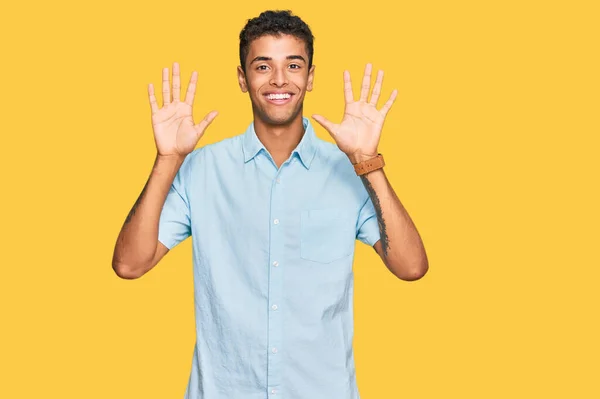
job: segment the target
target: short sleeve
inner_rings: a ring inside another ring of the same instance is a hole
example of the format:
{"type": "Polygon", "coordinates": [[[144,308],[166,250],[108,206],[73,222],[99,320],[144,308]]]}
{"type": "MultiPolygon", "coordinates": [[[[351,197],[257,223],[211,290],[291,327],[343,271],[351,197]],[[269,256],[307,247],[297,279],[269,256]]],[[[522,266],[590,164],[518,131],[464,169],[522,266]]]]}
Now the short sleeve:
{"type": "Polygon", "coordinates": [[[191,164],[190,160],[192,154],[188,154],[185,159],[176,175],[167,195],[165,202],[162,209],[159,221],[158,240],[169,249],[171,249],[191,235],[191,231],[190,208],[186,190],[187,176],[189,176],[191,164]]]}
{"type": "Polygon", "coordinates": [[[376,213],[370,196],[367,196],[367,198],[360,210],[357,223],[357,233],[356,238],[367,245],[372,246],[380,239],[379,225],[376,213]]]}

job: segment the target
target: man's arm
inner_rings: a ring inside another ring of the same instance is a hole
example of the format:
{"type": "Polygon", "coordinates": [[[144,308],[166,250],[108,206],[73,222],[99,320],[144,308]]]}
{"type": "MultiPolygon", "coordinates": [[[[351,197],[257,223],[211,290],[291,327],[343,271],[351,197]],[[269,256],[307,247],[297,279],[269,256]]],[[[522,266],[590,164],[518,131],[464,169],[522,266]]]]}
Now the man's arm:
{"type": "MultiPolygon", "coordinates": [[[[373,246],[391,272],[402,280],[415,280],[420,278],[428,271],[428,263],[423,244],[411,219],[390,185],[382,169],[378,169],[360,176],[369,194],[377,214],[381,239],[373,246]]],[[[315,113],[312,117],[331,134],[340,150],[345,153],[353,164],[375,157],[380,151],[377,150],[385,118],[397,95],[397,90],[393,90],[388,100],[379,111],[376,105],[382,90],[383,70],[378,72],[374,88],[369,101],[372,66],[369,62],[365,68],[359,101],[354,100],[351,80],[349,71],[344,71],[344,87],[345,107],[343,119],[339,125],[315,113]]]]}
{"type": "MultiPolygon", "coordinates": [[[[408,213],[400,201],[385,175],[383,169],[379,169],[360,176],[369,194],[377,215],[381,238],[373,246],[389,270],[400,279],[408,281],[416,280],[422,277],[428,271],[428,262],[424,246],[417,230],[408,213]]],[[[351,162],[356,163],[362,160],[351,157],[351,162]]]]}
{"type": "Polygon", "coordinates": [[[181,93],[179,64],[175,62],[173,66],[173,91],[169,82],[169,68],[163,68],[162,81],[163,107],[159,109],[152,82],[148,86],[148,94],[152,114],[151,118],[157,154],[151,174],[145,186],[126,219],[116,242],[112,263],[112,267],[119,277],[130,279],[138,278],[153,268],[168,251],[167,247],[158,240],[160,219],[166,200],[177,174],[188,154],[192,152],[207,128],[217,115],[216,111],[209,112],[199,124],[194,124],[192,110],[198,74],[193,70],[184,101],[180,100],[181,93]]]}
{"type": "Polygon", "coordinates": [[[157,155],[151,174],[144,188],[128,215],[123,225],[116,242],[112,263],[112,267],[119,277],[127,279],[134,279],[140,277],[156,265],[168,251],[168,248],[158,241],[158,232],[160,215],[168,193],[175,177],[185,158],[178,156],[163,156],[157,155]]]}

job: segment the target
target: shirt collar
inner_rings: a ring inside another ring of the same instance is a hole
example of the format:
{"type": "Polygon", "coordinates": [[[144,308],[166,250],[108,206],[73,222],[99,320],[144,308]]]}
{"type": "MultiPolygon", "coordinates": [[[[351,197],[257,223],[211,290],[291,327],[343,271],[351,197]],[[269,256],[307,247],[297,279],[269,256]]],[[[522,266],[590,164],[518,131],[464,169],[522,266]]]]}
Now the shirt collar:
{"type": "MultiPolygon", "coordinates": [[[[316,136],[311,123],[306,117],[303,117],[303,126],[305,130],[301,140],[293,151],[291,155],[297,154],[305,168],[309,169],[311,163],[316,151],[316,136]]],[[[249,126],[244,134],[243,143],[244,161],[247,162],[256,156],[262,148],[266,153],[267,151],[262,142],[258,138],[254,129],[254,122],[249,126]]]]}

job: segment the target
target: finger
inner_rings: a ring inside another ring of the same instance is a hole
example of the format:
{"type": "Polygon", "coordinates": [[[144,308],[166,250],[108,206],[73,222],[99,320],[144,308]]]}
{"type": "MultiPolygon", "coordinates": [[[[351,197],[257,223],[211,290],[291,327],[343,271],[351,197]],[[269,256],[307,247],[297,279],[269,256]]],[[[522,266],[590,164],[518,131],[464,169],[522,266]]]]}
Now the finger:
{"type": "Polygon", "coordinates": [[[151,82],[148,86],[148,92],[151,109],[152,115],[156,113],[159,109],[156,98],[154,94],[154,88],[152,83],[151,82]]]}
{"type": "Polygon", "coordinates": [[[351,83],[350,75],[349,71],[344,71],[344,89],[345,101],[347,104],[353,102],[352,84],[351,83]]]}
{"type": "Polygon", "coordinates": [[[384,72],[380,70],[379,69],[376,81],[371,97],[369,104],[370,104],[376,107],[381,91],[382,84],[384,72]]]}
{"type": "Polygon", "coordinates": [[[361,90],[360,101],[365,102],[367,101],[371,83],[371,76],[372,64],[368,63],[365,68],[364,76],[363,78],[361,90]]]}
{"type": "Polygon", "coordinates": [[[215,110],[206,115],[204,119],[201,122],[194,126],[195,129],[198,134],[198,135],[202,135],[207,127],[209,126],[218,114],[218,111],[215,110]]]}
{"type": "Polygon", "coordinates": [[[320,115],[315,114],[311,116],[313,117],[313,119],[319,123],[322,126],[333,136],[335,136],[337,129],[335,124],[324,117],[320,115]]]}
{"type": "Polygon", "coordinates": [[[396,98],[398,90],[397,92],[396,88],[391,94],[390,97],[386,103],[385,103],[380,112],[381,112],[384,118],[385,118],[387,114],[390,109],[396,98]]]}
{"type": "Polygon", "coordinates": [[[163,106],[170,104],[171,100],[170,88],[169,79],[169,71],[168,66],[167,68],[163,68],[162,84],[163,102],[163,106]]]}
{"type": "Polygon", "coordinates": [[[180,101],[180,86],[181,88],[180,79],[180,73],[179,64],[176,62],[174,62],[173,67],[173,102],[177,102],[180,101]]]}
{"type": "Polygon", "coordinates": [[[197,79],[198,75],[196,71],[193,71],[190,80],[186,94],[185,103],[191,106],[193,106],[193,105],[195,94],[197,79]]]}

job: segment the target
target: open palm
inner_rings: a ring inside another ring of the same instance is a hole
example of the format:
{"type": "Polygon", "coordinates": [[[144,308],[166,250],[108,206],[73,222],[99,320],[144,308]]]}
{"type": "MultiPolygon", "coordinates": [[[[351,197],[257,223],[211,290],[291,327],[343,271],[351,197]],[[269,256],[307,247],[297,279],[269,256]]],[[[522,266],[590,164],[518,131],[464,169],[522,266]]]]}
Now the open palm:
{"type": "Polygon", "coordinates": [[[152,123],[157,150],[159,155],[166,156],[184,156],[192,152],[208,126],[217,115],[217,111],[211,111],[199,124],[194,124],[192,112],[198,73],[193,71],[184,102],[180,102],[180,78],[179,63],[173,63],[173,80],[172,101],[168,67],[164,68],[162,79],[163,107],[159,109],[154,93],[153,85],[149,84],[148,91],[152,114],[152,123]]]}
{"type": "Polygon", "coordinates": [[[372,66],[369,62],[366,67],[363,79],[360,98],[358,101],[354,101],[349,71],[344,71],[344,85],[345,107],[343,119],[340,124],[336,124],[319,115],[313,115],[314,119],[328,131],[334,139],[340,150],[349,155],[360,154],[367,154],[376,155],[379,141],[385,118],[397,95],[397,90],[393,91],[389,99],[379,111],[376,107],[381,91],[383,76],[383,71],[379,71],[369,102],[367,100],[371,84],[371,74],[372,66]]]}

